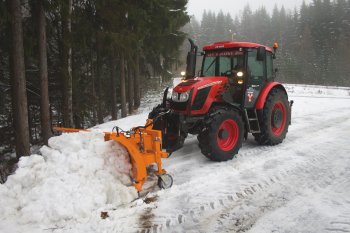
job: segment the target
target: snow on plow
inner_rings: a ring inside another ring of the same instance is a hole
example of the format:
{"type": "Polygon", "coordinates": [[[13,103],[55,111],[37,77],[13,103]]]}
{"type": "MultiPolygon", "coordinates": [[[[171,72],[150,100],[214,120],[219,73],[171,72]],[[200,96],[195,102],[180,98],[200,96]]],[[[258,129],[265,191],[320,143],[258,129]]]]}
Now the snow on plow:
{"type": "MultiPolygon", "coordinates": [[[[153,123],[152,119],[148,119],[145,125],[132,128],[128,131],[123,131],[118,127],[114,127],[112,131],[116,128],[116,132],[104,132],[105,136],[104,137],[105,141],[117,141],[126,148],[129,154],[132,167],[132,171],[134,186],[138,192],[142,191],[142,185],[146,182],[148,175],[147,170],[147,166],[154,164],[158,165],[155,173],[158,177],[158,186],[164,189],[172,187],[173,179],[162,167],[162,158],[169,158],[169,153],[162,151],[162,132],[159,130],[152,130],[153,123]]],[[[90,130],[69,128],[55,127],[54,130],[58,131],[71,133],[83,131],[84,132],[90,132],[90,130]]]]}

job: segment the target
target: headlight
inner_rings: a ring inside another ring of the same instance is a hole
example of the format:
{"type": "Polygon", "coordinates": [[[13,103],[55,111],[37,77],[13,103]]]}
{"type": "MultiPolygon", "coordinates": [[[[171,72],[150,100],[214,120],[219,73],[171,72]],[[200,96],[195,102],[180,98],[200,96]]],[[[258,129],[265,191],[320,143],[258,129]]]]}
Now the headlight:
{"type": "Polygon", "coordinates": [[[236,73],[238,74],[236,75],[239,77],[241,77],[245,74],[241,71],[240,71],[236,73]]]}
{"type": "Polygon", "coordinates": [[[183,92],[185,93],[181,93],[180,96],[180,102],[186,102],[188,100],[189,96],[189,92],[183,92]]]}
{"type": "Polygon", "coordinates": [[[173,90],[171,98],[173,101],[177,101],[178,99],[178,93],[174,91],[173,90]]]}
{"type": "Polygon", "coordinates": [[[173,91],[172,96],[172,101],[177,102],[186,102],[189,98],[189,93],[190,91],[180,93],[173,91]]]}

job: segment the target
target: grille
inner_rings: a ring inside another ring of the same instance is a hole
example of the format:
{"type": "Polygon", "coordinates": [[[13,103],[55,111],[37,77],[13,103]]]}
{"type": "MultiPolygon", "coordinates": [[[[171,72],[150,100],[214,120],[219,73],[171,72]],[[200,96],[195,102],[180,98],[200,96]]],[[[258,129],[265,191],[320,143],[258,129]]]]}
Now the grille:
{"type": "Polygon", "coordinates": [[[171,108],[175,110],[184,111],[185,111],[187,106],[187,102],[173,102],[172,100],[171,104],[171,108]]]}
{"type": "Polygon", "coordinates": [[[192,106],[192,110],[198,110],[202,109],[203,106],[206,100],[211,88],[211,86],[205,88],[198,90],[198,91],[195,98],[192,106]]]}

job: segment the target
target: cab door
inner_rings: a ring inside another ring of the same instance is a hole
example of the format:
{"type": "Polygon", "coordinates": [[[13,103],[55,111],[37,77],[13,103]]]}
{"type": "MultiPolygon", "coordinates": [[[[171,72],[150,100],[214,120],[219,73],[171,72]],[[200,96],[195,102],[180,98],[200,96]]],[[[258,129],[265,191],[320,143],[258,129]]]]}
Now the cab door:
{"type": "MultiPolygon", "coordinates": [[[[253,48],[255,49],[252,49],[248,50],[247,55],[247,66],[246,68],[248,75],[247,75],[245,96],[244,107],[249,108],[254,108],[255,104],[256,101],[262,88],[265,84],[267,79],[265,78],[267,77],[266,70],[266,55],[260,59],[258,59],[258,49],[253,48]]],[[[266,54],[268,53],[267,51],[266,54]]]]}

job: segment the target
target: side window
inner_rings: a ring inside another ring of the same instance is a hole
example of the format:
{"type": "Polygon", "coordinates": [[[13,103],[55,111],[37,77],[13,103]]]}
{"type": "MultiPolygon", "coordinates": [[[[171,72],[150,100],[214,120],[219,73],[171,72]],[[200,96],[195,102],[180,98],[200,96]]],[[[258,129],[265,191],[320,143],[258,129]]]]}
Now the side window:
{"type": "Polygon", "coordinates": [[[257,61],[256,56],[257,58],[257,49],[253,49],[252,51],[248,53],[248,70],[250,71],[250,75],[254,77],[256,77],[257,76],[262,78],[264,75],[263,65],[263,61],[257,61]]]}
{"type": "Polygon", "coordinates": [[[264,78],[264,61],[259,61],[255,58],[257,58],[257,49],[254,49],[248,53],[248,64],[247,68],[249,73],[250,73],[250,84],[254,85],[255,84],[261,84],[264,78]]]}
{"type": "Polygon", "coordinates": [[[267,80],[273,80],[274,76],[273,78],[273,62],[272,53],[268,52],[265,54],[267,55],[266,58],[266,62],[267,76],[267,80]]]}

